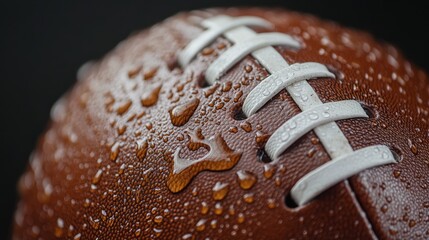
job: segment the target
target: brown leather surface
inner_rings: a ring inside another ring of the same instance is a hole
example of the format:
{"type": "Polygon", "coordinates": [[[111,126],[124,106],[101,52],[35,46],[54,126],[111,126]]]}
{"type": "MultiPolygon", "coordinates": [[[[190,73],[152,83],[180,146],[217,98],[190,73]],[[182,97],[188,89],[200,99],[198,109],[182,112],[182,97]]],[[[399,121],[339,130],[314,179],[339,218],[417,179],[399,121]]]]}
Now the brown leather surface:
{"type": "Polygon", "coordinates": [[[78,84],[54,107],[52,122],[32,156],[30,166],[18,184],[22,198],[15,216],[14,239],[20,239],[146,239],[158,237],[162,239],[308,239],[429,239],[429,132],[428,128],[429,90],[426,74],[408,62],[391,46],[378,44],[371,36],[305,15],[280,10],[249,8],[245,9],[220,9],[179,14],[149,29],[132,36],[81,75],[78,84]],[[322,79],[309,82],[323,102],[354,99],[368,106],[374,115],[369,119],[351,119],[337,122],[354,150],[380,143],[389,146],[401,155],[400,163],[366,170],[348,180],[331,188],[306,205],[298,208],[287,208],[285,198],[298,179],[330,159],[313,132],[308,133],[284,153],[272,169],[258,157],[258,153],[269,136],[282,124],[300,111],[289,95],[284,90],[249,119],[236,120],[236,114],[249,91],[267,76],[267,72],[250,56],[242,60],[213,86],[202,87],[203,75],[209,64],[231,44],[220,37],[192,61],[190,65],[182,69],[176,63],[176,53],[203,31],[197,24],[200,20],[217,14],[259,16],[275,24],[275,31],[289,33],[305,45],[298,52],[276,47],[289,63],[313,61],[325,64],[337,75],[337,79],[322,79]],[[179,147],[181,158],[203,161],[178,174],[173,173],[173,155],[179,147]]]}

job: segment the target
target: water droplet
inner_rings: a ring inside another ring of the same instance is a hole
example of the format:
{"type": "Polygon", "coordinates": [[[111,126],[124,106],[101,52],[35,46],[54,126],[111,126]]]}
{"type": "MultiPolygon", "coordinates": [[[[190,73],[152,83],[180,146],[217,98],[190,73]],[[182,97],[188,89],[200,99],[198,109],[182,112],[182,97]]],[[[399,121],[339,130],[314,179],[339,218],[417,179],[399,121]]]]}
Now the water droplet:
{"type": "MultiPolygon", "coordinates": [[[[192,178],[202,171],[208,170],[215,171],[222,171],[230,169],[239,161],[242,153],[236,152],[228,147],[224,139],[219,135],[209,138],[208,140],[199,138],[195,133],[188,133],[191,140],[187,148],[191,147],[190,150],[197,150],[202,147],[210,150],[206,155],[196,160],[183,159],[179,157],[180,151],[179,147],[174,154],[174,162],[172,174],[170,174],[167,183],[168,188],[173,192],[178,192],[188,185],[192,178]]],[[[223,191],[219,190],[220,194],[215,189],[213,194],[219,197],[222,195],[223,191]]]]}
{"type": "Polygon", "coordinates": [[[310,120],[317,120],[319,117],[317,113],[315,112],[313,112],[308,115],[310,116],[308,116],[310,120]]]}
{"type": "Polygon", "coordinates": [[[246,203],[253,203],[254,201],[254,194],[252,193],[246,193],[248,194],[244,194],[243,198],[246,203]]]}
{"type": "Polygon", "coordinates": [[[149,144],[148,143],[147,138],[144,138],[137,141],[137,147],[136,156],[137,156],[139,160],[143,160],[145,157],[146,156],[149,144]]]}
{"type": "Polygon", "coordinates": [[[90,205],[90,200],[89,199],[85,199],[83,205],[85,207],[89,207],[90,205]]]}
{"type": "Polygon", "coordinates": [[[389,158],[390,154],[389,154],[385,151],[383,151],[382,154],[382,158],[385,159],[389,158]]]}
{"type": "Polygon", "coordinates": [[[40,228],[37,226],[32,226],[31,230],[32,236],[32,237],[36,238],[40,233],[40,228]]]}
{"type": "Polygon", "coordinates": [[[213,94],[217,89],[220,85],[220,84],[216,82],[215,84],[211,86],[204,90],[204,96],[207,98],[213,94]]]}
{"type": "Polygon", "coordinates": [[[54,190],[52,185],[49,179],[45,178],[42,180],[43,192],[42,194],[38,194],[38,199],[42,202],[47,202],[49,199],[54,190]]]}
{"type": "Polygon", "coordinates": [[[57,225],[54,232],[54,235],[58,238],[62,237],[63,235],[64,221],[60,218],[58,218],[57,221],[57,225]]]}
{"type": "Polygon", "coordinates": [[[135,78],[142,69],[142,66],[137,66],[139,67],[134,67],[134,68],[128,71],[128,77],[132,79],[135,78]]]}
{"type": "Polygon", "coordinates": [[[380,210],[384,213],[386,213],[388,211],[388,207],[385,203],[384,206],[383,204],[380,210]]]}
{"type": "Polygon", "coordinates": [[[172,108],[169,112],[171,121],[174,126],[182,126],[187,123],[195,111],[198,106],[200,101],[197,97],[193,99],[178,105],[172,108]]]}
{"type": "Polygon", "coordinates": [[[264,133],[260,131],[257,131],[256,134],[255,140],[257,144],[262,145],[268,140],[269,136],[269,135],[264,133]]]}
{"type": "Polygon", "coordinates": [[[91,217],[89,217],[89,222],[92,227],[97,230],[99,228],[100,220],[98,219],[94,219],[91,217]]]}
{"type": "Polygon", "coordinates": [[[194,240],[195,238],[193,235],[188,233],[188,234],[183,235],[182,238],[184,240],[190,240],[188,239],[194,240]]]}
{"type": "Polygon", "coordinates": [[[205,202],[200,203],[202,204],[201,209],[201,213],[203,214],[207,214],[209,209],[208,204],[205,202]]]}
{"type": "Polygon", "coordinates": [[[240,126],[245,132],[249,132],[252,131],[252,127],[250,123],[246,121],[241,123],[240,122],[240,126]]]}
{"type": "Polygon", "coordinates": [[[227,45],[224,43],[219,43],[217,46],[217,47],[219,50],[224,49],[227,45]]]}
{"type": "Polygon", "coordinates": [[[408,145],[411,151],[415,156],[418,152],[417,146],[411,141],[413,140],[408,139],[408,145]]]}
{"type": "Polygon", "coordinates": [[[215,105],[215,109],[218,110],[222,109],[224,107],[225,103],[223,102],[219,102],[215,105]]]}
{"type": "Polygon", "coordinates": [[[89,92],[85,92],[82,94],[81,95],[79,99],[80,101],[79,100],[80,105],[83,109],[86,108],[87,104],[89,100],[90,96],[89,92]]]}
{"type": "Polygon", "coordinates": [[[228,213],[232,216],[235,215],[235,210],[234,205],[230,205],[228,209],[228,213]]]}
{"type": "Polygon", "coordinates": [[[203,49],[201,53],[202,53],[202,55],[206,56],[211,55],[214,51],[214,49],[209,47],[207,47],[203,49]]]}
{"type": "Polygon", "coordinates": [[[311,148],[307,153],[307,157],[312,158],[317,151],[317,149],[315,148],[311,148]]]}
{"type": "Polygon", "coordinates": [[[267,204],[268,208],[272,209],[276,207],[277,205],[274,199],[270,198],[268,199],[267,200],[267,204]]]}
{"type": "Polygon", "coordinates": [[[70,237],[72,236],[74,230],[74,226],[73,225],[69,225],[68,232],[67,231],[67,236],[70,237]]]}
{"type": "Polygon", "coordinates": [[[156,186],[153,190],[153,194],[155,194],[155,195],[160,193],[161,192],[161,188],[157,187],[156,186]]]}
{"type": "Polygon", "coordinates": [[[389,226],[388,232],[390,233],[388,234],[395,235],[399,232],[398,231],[394,226],[389,226]]]}
{"type": "Polygon", "coordinates": [[[162,229],[154,228],[153,229],[153,230],[156,236],[159,237],[161,234],[163,230],[162,229]]]}
{"type": "Polygon", "coordinates": [[[159,215],[160,216],[156,216],[154,219],[154,222],[159,224],[160,223],[163,221],[163,217],[159,215]]]}
{"type": "Polygon", "coordinates": [[[135,232],[135,236],[138,237],[141,235],[141,229],[137,229],[135,232]]]}
{"type": "Polygon", "coordinates": [[[120,115],[122,115],[128,111],[132,104],[132,101],[129,99],[128,99],[124,101],[120,103],[119,103],[116,109],[116,112],[120,115]]]}
{"type": "Polygon", "coordinates": [[[124,170],[125,170],[126,166],[125,164],[121,164],[120,168],[118,169],[118,173],[119,175],[123,174],[124,170]]]}
{"type": "Polygon", "coordinates": [[[211,221],[210,224],[211,228],[214,229],[217,227],[217,219],[216,221],[215,219],[211,221]]]}
{"type": "Polygon", "coordinates": [[[228,188],[228,184],[226,183],[217,182],[213,188],[212,190],[213,192],[213,199],[216,200],[220,200],[224,199],[227,194],[229,189],[228,188]]]}
{"type": "Polygon", "coordinates": [[[288,131],[286,131],[281,134],[281,139],[283,142],[288,140],[290,136],[290,135],[288,131]]]}
{"type": "Polygon", "coordinates": [[[243,93],[243,91],[241,91],[237,92],[234,96],[234,102],[238,102],[241,97],[242,97],[243,93]]]}
{"type": "Polygon", "coordinates": [[[322,113],[323,117],[327,118],[330,117],[330,113],[326,111],[322,113]]]}
{"type": "Polygon", "coordinates": [[[205,224],[207,220],[206,219],[202,219],[198,221],[196,225],[196,231],[199,231],[200,232],[204,230],[205,228],[205,224]]]}
{"type": "Polygon", "coordinates": [[[268,96],[272,93],[267,89],[266,89],[261,93],[265,96],[268,96]]]}
{"type": "Polygon", "coordinates": [[[252,173],[244,170],[241,170],[236,173],[236,174],[238,178],[238,182],[241,188],[246,190],[252,188],[254,184],[255,184],[257,180],[256,176],[252,173]]]}
{"type": "Polygon", "coordinates": [[[147,122],[145,125],[146,129],[148,130],[152,130],[153,126],[152,122],[147,122]]]}
{"type": "Polygon", "coordinates": [[[115,142],[111,148],[110,155],[110,160],[112,161],[116,161],[120,150],[120,146],[119,142],[115,142]]]}
{"type": "Polygon", "coordinates": [[[395,178],[399,178],[401,174],[401,171],[399,170],[394,170],[393,173],[393,175],[395,178]]]}
{"type": "Polygon", "coordinates": [[[91,192],[95,192],[97,190],[97,186],[93,184],[91,184],[90,189],[91,192]]]}
{"type": "Polygon", "coordinates": [[[231,81],[227,81],[227,82],[222,83],[222,87],[221,88],[222,92],[228,92],[230,91],[232,87],[232,83],[231,81]]]}
{"type": "Polygon", "coordinates": [[[233,133],[237,133],[238,132],[238,128],[234,126],[235,127],[230,127],[229,130],[229,132],[233,133]]]}
{"type": "Polygon", "coordinates": [[[276,169],[275,169],[274,165],[270,164],[265,164],[263,168],[264,168],[264,170],[263,174],[266,179],[271,179],[274,174],[276,169]]]}
{"type": "Polygon", "coordinates": [[[101,218],[103,222],[107,219],[107,214],[105,210],[102,210],[101,213],[101,215],[102,213],[101,218]]]}
{"type": "Polygon", "coordinates": [[[144,72],[143,77],[144,75],[144,80],[149,80],[153,78],[157,72],[158,70],[158,68],[152,68],[144,72]]]}
{"type": "Polygon", "coordinates": [[[429,208],[429,201],[427,201],[423,203],[423,207],[425,208],[429,208]]]}
{"type": "Polygon", "coordinates": [[[311,143],[314,145],[318,144],[319,143],[319,139],[315,137],[312,137],[311,139],[311,143]]]}
{"type": "Polygon", "coordinates": [[[80,240],[81,238],[81,233],[76,234],[73,238],[73,240],[80,240]]]}
{"type": "Polygon", "coordinates": [[[277,176],[275,179],[275,185],[277,186],[281,186],[281,178],[277,176]]]}
{"type": "Polygon", "coordinates": [[[245,217],[243,213],[239,213],[237,216],[237,222],[240,224],[244,222],[245,221],[245,217]]]}
{"type": "Polygon", "coordinates": [[[102,176],[103,172],[102,168],[101,170],[100,168],[96,173],[92,180],[93,185],[94,184],[97,184],[100,180],[102,176]]]}
{"type": "Polygon", "coordinates": [[[195,187],[194,189],[193,187],[192,194],[194,197],[198,195],[198,189],[195,187]]]}
{"type": "Polygon", "coordinates": [[[218,202],[215,204],[214,213],[217,215],[221,215],[223,211],[223,208],[220,202],[218,202]]]}
{"type": "Polygon", "coordinates": [[[247,73],[250,73],[253,69],[251,65],[246,65],[244,68],[247,73]]]}
{"type": "Polygon", "coordinates": [[[162,85],[161,83],[157,83],[150,87],[142,94],[141,101],[142,106],[147,107],[154,105],[158,100],[159,94],[162,87],[162,85]]]}
{"type": "Polygon", "coordinates": [[[126,125],[122,125],[117,127],[117,131],[118,135],[120,135],[124,134],[127,128],[127,126],[126,125]]]}

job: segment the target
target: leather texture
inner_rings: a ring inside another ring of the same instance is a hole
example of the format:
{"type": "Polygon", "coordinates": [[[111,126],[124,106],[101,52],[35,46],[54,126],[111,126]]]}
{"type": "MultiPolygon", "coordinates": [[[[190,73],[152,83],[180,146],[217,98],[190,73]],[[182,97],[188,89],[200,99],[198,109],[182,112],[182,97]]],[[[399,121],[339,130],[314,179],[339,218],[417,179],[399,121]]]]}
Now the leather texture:
{"type": "Polygon", "coordinates": [[[19,183],[21,198],[14,220],[14,239],[233,239],[429,239],[429,88],[427,74],[410,63],[392,46],[379,43],[366,33],[350,29],[306,15],[278,9],[248,8],[202,10],[178,14],[151,28],[130,36],[101,60],[82,69],[75,87],[56,103],[52,111],[52,121],[31,157],[29,166],[19,183]],[[366,106],[371,116],[367,119],[360,118],[336,121],[354,150],[377,144],[387,145],[400,156],[399,163],[368,169],[331,188],[306,205],[295,208],[285,203],[290,190],[301,177],[331,159],[313,132],[306,134],[280,156],[276,164],[269,164],[261,157],[264,144],[272,133],[287,120],[299,113],[299,108],[284,90],[251,117],[243,120],[239,110],[246,96],[268,74],[252,56],[245,57],[212,86],[205,86],[203,77],[208,66],[232,44],[221,37],[208,46],[185,68],[180,68],[176,62],[178,52],[205,30],[198,25],[202,20],[220,14],[234,16],[256,16],[267,20],[275,26],[274,31],[288,33],[304,46],[298,50],[275,47],[289,63],[314,62],[325,64],[338,77],[308,81],[323,102],[356,100],[366,106]],[[174,160],[190,165],[179,172],[174,160]]]}

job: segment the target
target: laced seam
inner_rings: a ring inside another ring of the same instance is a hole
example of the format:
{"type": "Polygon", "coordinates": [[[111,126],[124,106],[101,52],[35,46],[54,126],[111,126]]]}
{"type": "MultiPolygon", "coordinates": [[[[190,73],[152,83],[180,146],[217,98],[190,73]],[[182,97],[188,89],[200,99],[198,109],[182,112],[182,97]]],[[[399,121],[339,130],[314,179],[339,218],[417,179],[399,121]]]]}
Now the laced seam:
{"type": "Polygon", "coordinates": [[[194,41],[187,45],[178,58],[179,64],[183,67],[187,65],[197,53],[203,49],[208,43],[210,43],[226,31],[235,27],[246,25],[247,26],[252,26],[268,28],[272,28],[272,24],[260,18],[252,17],[239,17],[232,20],[228,23],[218,28],[213,28],[210,30],[206,31],[198,37],[199,41],[194,41]]]}
{"type": "Polygon", "coordinates": [[[332,102],[319,105],[304,111],[291,118],[287,121],[274,132],[268,140],[265,146],[265,150],[273,161],[277,161],[278,157],[297,140],[304,135],[316,127],[333,121],[361,117],[368,117],[367,115],[359,103],[353,100],[343,100],[345,101],[332,102]]]}
{"type": "MultiPolygon", "coordinates": [[[[258,34],[244,26],[252,24],[245,19],[233,27],[225,28],[235,19],[227,16],[219,16],[204,20],[201,24],[204,28],[208,28],[207,32],[216,32],[216,34],[223,35],[234,44],[210,65],[206,73],[206,79],[211,85],[236,63],[249,53],[259,61],[271,74],[252,90],[245,99],[243,106],[243,111],[248,117],[254,114],[281,90],[285,88],[302,111],[301,113],[288,120],[271,135],[265,147],[267,153],[275,163],[279,155],[305,134],[313,129],[332,160],[301,177],[291,190],[291,198],[300,206],[305,204],[330,187],[362,171],[373,167],[396,162],[394,156],[388,147],[383,145],[370,146],[354,151],[335,121],[349,118],[368,117],[360,104],[353,100],[325,103],[321,102],[313,88],[308,84],[307,80],[322,78],[336,78],[323,64],[309,62],[289,65],[286,61],[271,45],[279,45],[297,49],[301,45],[289,35],[281,33],[264,33],[258,34]]],[[[179,59],[189,59],[183,62],[183,66],[190,62],[199,52],[186,48],[179,53],[179,59]]],[[[204,33],[189,43],[200,48],[211,43],[215,39],[206,37],[204,33]]]]}
{"type": "Polygon", "coordinates": [[[249,53],[254,51],[268,46],[277,45],[284,45],[288,46],[292,48],[299,48],[299,42],[291,38],[289,35],[280,33],[262,33],[251,38],[244,42],[237,43],[226,51],[215,60],[209,67],[206,72],[205,77],[209,84],[213,84],[217,80],[229,69],[236,63],[243,58],[249,53]]]}

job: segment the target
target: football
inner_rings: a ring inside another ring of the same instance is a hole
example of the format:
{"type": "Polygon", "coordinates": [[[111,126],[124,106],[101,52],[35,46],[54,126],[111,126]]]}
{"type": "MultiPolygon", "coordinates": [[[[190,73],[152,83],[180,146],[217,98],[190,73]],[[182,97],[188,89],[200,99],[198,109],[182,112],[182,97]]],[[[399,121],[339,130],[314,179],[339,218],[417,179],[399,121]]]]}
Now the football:
{"type": "Polygon", "coordinates": [[[52,107],[50,124],[31,156],[29,167],[19,181],[20,200],[14,219],[13,239],[289,239],[429,239],[429,86],[427,74],[405,59],[395,47],[379,42],[367,33],[347,28],[312,16],[280,9],[248,8],[219,8],[179,13],[152,27],[132,35],[99,60],[86,63],[78,71],[76,85],[52,107]]]}

